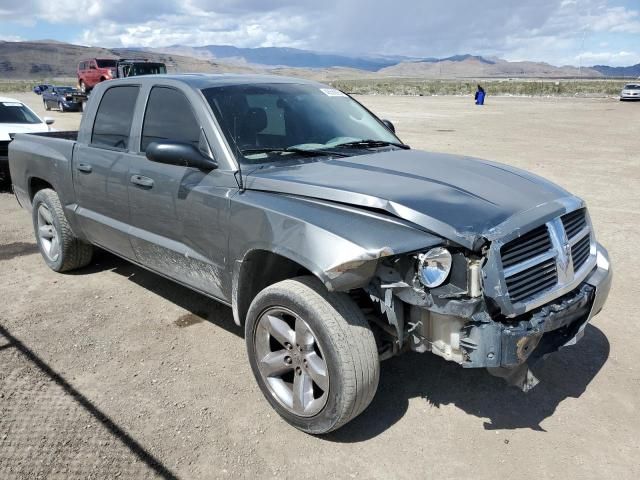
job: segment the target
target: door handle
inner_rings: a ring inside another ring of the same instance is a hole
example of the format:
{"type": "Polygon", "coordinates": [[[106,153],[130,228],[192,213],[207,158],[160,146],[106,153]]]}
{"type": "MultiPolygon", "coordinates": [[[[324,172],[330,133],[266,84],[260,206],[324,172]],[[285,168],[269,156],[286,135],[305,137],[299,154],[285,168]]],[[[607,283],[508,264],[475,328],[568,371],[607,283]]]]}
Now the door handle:
{"type": "Polygon", "coordinates": [[[76,168],[80,171],[86,173],[91,173],[92,171],[92,166],[88,164],[83,163],[79,163],[76,168]]]}
{"type": "Polygon", "coordinates": [[[141,187],[149,189],[153,187],[154,183],[153,179],[150,178],[145,176],[137,175],[132,175],[130,181],[134,184],[141,187]]]}

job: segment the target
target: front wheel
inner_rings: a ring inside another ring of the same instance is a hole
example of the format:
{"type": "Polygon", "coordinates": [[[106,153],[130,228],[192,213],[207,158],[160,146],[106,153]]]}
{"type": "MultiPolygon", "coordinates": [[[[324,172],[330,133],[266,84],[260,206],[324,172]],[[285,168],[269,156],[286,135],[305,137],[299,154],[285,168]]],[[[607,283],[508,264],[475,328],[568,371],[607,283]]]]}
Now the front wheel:
{"type": "Polygon", "coordinates": [[[76,237],[67,220],[57,193],[51,189],[44,189],[37,192],[32,203],[32,209],[33,222],[37,243],[42,256],[49,267],[56,272],[62,272],[80,268],[89,264],[91,260],[93,251],[92,245],[86,243],[76,237]]]}
{"type": "Polygon", "coordinates": [[[51,111],[49,110],[51,109],[47,101],[45,100],[43,100],[45,110],[47,111],[51,111]]]}
{"type": "Polygon", "coordinates": [[[63,106],[62,102],[58,102],[58,107],[61,112],[64,112],[64,104],[63,106]]]}
{"type": "Polygon", "coordinates": [[[343,293],[328,292],[322,283],[314,277],[298,277],[269,286],[257,295],[250,307],[245,328],[247,348],[252,371],[263,393],[273,408],[290,424],[307,433],[322,434],[338,429],[361,413],[370,403],[375,395],[379,378],[379,360],[374,336],[363,314],[349,296],[343,293]]]}

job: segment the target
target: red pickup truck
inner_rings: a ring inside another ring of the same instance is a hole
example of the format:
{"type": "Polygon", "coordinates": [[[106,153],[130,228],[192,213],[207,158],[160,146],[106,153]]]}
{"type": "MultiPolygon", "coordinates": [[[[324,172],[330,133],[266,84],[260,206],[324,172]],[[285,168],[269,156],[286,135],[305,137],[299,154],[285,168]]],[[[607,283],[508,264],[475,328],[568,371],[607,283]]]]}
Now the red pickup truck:
{"type": "Polygon", "coordinates": [[[81,91],[85,92],[89,92],[94,86],[103,81],[118,77],[117,76],[117,59],[104,59],[95,58],[82,61],[78,64],[77,72],[78,84],[81,91]]]}

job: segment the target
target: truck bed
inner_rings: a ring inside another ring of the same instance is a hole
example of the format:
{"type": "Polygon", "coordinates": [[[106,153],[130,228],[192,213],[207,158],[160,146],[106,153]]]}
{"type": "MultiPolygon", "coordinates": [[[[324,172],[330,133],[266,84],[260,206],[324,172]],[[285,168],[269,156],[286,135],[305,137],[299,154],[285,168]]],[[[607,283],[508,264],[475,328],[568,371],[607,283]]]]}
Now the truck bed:
{"type": "Polygon", "coordinates": [[[76,131],[54,131],[29,134],[32,135],[67,140],[77,141],[78,133],[77,129],[76,131]]]}
{"type": "Polygon", "coordinates": [[[9,144],[8,154],[11,177],[15,192],[22,206],[30,203],[29,192],[30,185],[33,180],[50,184],[58,193],[64,202],[73,198],[71,167],[73,153],[78,135],[78,131],[54,131],[41,133],[18,133],[9,144]]]}

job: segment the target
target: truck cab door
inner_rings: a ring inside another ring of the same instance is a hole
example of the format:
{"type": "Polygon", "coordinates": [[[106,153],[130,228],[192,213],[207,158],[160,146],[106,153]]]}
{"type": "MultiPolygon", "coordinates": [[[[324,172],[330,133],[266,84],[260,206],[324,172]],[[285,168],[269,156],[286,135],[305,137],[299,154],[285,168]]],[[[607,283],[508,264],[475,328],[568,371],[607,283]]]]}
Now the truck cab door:
{"type": "Polygon", "coordinates": [[[205,171],[185,166],[164,164],[151,161],[145,155],[146,148],[151,142],[173,141],[186,142],[201,147],[207,140],[201,127],[202,123],[185,94],[177,88],[165,86],[154,86],[149,92],[140,132],[139,154],[131,160],[129,172],[129,195],[131,218],[131,242],[138,262],[149,268],[190,287],[222,300],[229,300],[224,284],[228,245],[229,197],[239,189],[233,172],[219,170],[205,171]]]}
{"type": "Polygon", "coordinates": [[[89,138],[84,141],[79,141],[73,155],[73,181],[78,205],[76,212],[82,230],[91,242],[127,258],[134,259],[128,232],[130,219],[128,198],[129,170],[132,158],[136,158],[136,154],[129,152],[131,129],[137,100],[139,96],[140,86],[113,86],[104,92],[94,117],[85,119],[86,124],[93,124],[93,129],[89,138]]]}

